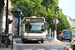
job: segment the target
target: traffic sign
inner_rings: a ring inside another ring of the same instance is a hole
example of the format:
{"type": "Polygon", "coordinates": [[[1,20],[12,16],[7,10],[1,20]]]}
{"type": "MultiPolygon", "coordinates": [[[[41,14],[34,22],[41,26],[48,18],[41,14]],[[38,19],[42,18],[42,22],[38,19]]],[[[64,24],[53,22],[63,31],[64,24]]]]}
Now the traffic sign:
{"type": "MultiPolygon", "coordinates": [[[[56,24],[58,24],[59,20],[57,18],[56,20],[56,24]]],[[[55,23],[55,18],[53,21],[54,25],[55,23]]]]}

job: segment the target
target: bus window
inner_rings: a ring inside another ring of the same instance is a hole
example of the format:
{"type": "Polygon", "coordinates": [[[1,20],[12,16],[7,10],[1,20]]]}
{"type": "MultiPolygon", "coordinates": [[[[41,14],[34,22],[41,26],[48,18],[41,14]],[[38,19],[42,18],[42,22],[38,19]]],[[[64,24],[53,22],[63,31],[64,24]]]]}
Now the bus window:
{"type": "Polygon", "coordinates": [[[25,24],[25,31],[28,32],[40,32],[45,30],[45,27],[44,22],[27,22],[27,24],[25,24]]]}
{"type": "Polygon", "coordinates": [[[25,31],[28,31],[29,27],[28,29],[28,23],[26,21],[25,26],[25,31]]]}

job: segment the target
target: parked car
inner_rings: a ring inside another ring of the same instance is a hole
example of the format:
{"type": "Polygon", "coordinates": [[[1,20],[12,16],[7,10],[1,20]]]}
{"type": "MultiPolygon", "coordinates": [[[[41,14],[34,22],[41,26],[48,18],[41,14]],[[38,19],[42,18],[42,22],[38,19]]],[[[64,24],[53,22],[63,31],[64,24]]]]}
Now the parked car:
{"type": "Polygon", "coordinates": [[[75,38],[73,38],[71,42],[65,47],[64,48],[64,49],[69,50],[75,50],[75,38]]]}
{"type": "Polygon", "coordinates": [[[71,42],[72,36],[72,31],[70,30],[63,30],[60,34],[59,36],[59,40],[63,41],[64,40],[70,40],[71,42]]]}

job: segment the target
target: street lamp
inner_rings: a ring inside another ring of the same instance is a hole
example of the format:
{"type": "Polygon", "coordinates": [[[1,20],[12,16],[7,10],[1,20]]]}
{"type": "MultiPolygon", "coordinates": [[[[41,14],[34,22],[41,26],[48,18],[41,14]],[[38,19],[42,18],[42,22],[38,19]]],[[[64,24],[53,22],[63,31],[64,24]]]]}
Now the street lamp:
{"type": "Polygon", "coordinates": [[[20,27],[20,17],[22,16],[22,12],[21,12],[20,8],[16,7],[13,11],[13,16],[17,18],[18,18],[18,24],[17,33],[16,33],[19,37],[20,27]]]}

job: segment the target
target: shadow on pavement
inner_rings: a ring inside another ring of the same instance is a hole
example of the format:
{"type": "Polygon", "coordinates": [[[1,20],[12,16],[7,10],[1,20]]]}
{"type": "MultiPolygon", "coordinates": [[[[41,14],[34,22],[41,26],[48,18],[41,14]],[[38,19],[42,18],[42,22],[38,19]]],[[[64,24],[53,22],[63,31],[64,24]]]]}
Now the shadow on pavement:
{"type": "Polygon", "coordinates": [[[40,42],[36,41],[27,41],[23,42],[20,40],[16,40],[16,43],[20,43],[29,44],[40,44],[40,42]]]}
{"type": "MultiPolygon", "coordinates": [[[[6,48],[6,45],[5,44],[1,44],[0,48],[6,48]]],[[[8,48],[11,48],[11,45],[8,45],[8,48]]]]}

